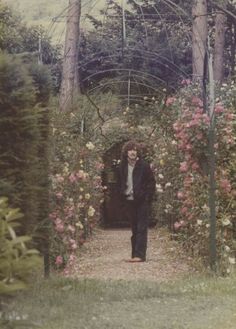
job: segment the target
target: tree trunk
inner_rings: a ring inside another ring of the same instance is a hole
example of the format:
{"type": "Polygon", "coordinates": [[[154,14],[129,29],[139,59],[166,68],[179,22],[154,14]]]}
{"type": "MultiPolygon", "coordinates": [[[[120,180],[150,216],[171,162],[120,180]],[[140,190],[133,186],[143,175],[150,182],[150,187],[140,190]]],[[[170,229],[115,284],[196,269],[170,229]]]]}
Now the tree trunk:
{"type": "Polygon", "coordinates": [[[231,78],[235,80],[235,68],[236,64],[235,60],[236,52],[236,23],[234,22],[232,22],[230,30],[231,34],[231,38],[230,61],[230,72],[231,78]]]}
{"type": "Polygon", "coordinates": [[[81,0],[69,0],[69,5],[68,12],[66,33],[65,42],[64,56],[62,74],[62,79],[60,92],[59,105],[61,111],[67,110],[72,104],[73,96],[79,89],[78,64],[78,46],[80,30],[81,3],[81,0]]]}
{"type": "Polygon", "coordinates": [[[219,84],[221,84],[224,77],[224,51],[225,39],[226,21],[227,19],[225,13],[219,11],[216,16],[215,27],[215,35],[214,56],[214,80],[219,84]]]}
{"type": "Polygon", "coordinates": [[[202,80],[203,76],[204,68],[204,61],[206,52],[208,27],[207,26],[207,0],[194,0],[192,11],[193,22],[192,31],[192,54],[193,76],[193,80],[197,81],[202,80]]]}

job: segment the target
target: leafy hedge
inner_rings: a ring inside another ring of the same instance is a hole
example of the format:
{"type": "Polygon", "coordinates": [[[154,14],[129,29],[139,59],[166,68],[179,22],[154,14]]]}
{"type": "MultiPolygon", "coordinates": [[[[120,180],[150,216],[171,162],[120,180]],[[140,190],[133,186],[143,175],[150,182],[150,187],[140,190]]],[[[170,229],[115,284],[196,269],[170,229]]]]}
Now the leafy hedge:
{"type": "Polygon", "coordinates": [[[50,92],[50,79],[44,67],[36,68],[31,64],[24,64],[20,59],[8,54],[0,53],[0,100],[1,104],[0,127],[1,132],[0,143],[0,196],[7,196],[14,207],[19,207],[25,213],[24,222],[20,230],[22,234],[33,234],[35,238],[40,238],[40,245],[45,245],[42,242],[42,236],[45,237],[44,223],[47,217],[48,191],[48,182],[47,173],[48,167],[47,154],[48,132],[49,121],[48,116],[48,110],[45,106],[49,100],[50,92]],[[38,235],[42,227],[43,234],[38,235]]]}

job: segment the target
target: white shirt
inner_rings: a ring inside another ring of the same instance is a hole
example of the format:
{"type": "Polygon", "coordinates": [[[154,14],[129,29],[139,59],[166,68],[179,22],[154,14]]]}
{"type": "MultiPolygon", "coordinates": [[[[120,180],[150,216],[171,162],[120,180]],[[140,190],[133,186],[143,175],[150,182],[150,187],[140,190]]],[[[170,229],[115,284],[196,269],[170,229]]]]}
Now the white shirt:
{"type": "Polygon", "coordinates": [[[127,183],[127,187],[125,191],[125,195],[127,196],[127,200],[134,200],[133,191],[133,174],[134,166],[132,166],[129,164],[128,163],[128,168],[127,183]]]}

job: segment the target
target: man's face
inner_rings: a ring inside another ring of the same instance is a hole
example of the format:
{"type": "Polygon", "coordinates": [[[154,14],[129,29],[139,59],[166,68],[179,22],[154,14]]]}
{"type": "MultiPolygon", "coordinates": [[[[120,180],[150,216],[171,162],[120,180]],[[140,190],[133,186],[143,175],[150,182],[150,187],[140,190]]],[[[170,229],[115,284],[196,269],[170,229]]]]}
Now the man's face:
{"type": "Polygon", "coordinates": [[[127,153],[128,159],[132,160],[136,160],[137,158],[137,150],[135,149],[131,149],[130,151],[129,149],[127,153]]]}

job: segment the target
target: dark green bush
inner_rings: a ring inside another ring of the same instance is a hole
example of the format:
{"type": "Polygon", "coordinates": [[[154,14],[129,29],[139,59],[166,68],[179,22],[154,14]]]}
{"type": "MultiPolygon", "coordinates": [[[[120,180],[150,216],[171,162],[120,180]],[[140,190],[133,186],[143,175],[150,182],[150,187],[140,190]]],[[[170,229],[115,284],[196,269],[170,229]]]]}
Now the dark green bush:
{"type": "Polygon", "coordinates": [[[11,55],[2,53],[0,55],[0,129],[1,133],[0,138],[0,196],[7,196],[14,207],[19,207],[25,213],[24,222],[20,230],[22,234],[28,234],[34,236],[33,242],[37,241],[40,246],[44,245],[40,236],[47,240],[45,232],[45,221],[47,217],[48,191],[48,162],[47,158],[48,136],[49,119],[48,118],[48,110],[45,106],[49,100],[50,90],[50,81],[46,69],[41,65],[36,69],[11,55]]]}

